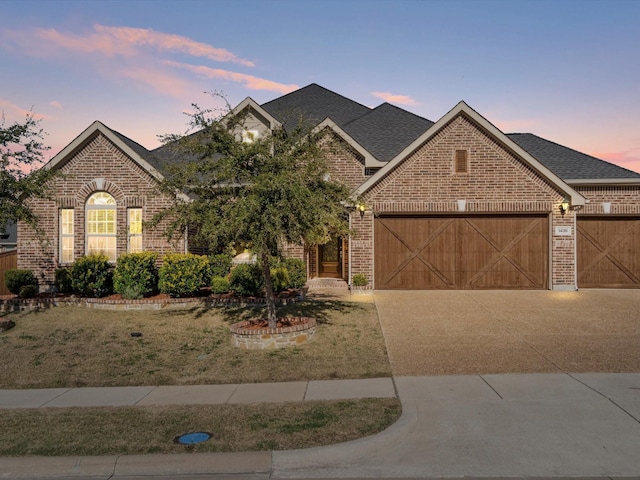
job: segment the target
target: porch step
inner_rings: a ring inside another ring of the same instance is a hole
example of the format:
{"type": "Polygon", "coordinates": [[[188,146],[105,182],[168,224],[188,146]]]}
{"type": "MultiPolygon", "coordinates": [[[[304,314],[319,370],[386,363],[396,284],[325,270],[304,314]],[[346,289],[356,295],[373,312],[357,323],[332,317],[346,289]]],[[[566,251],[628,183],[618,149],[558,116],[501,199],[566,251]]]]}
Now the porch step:
{"type": "Polygon", "coordinates": [[[324,288],[339,288],[348,289],[348,283],[342,279],[326,278],[315,278],[307,281],[306,285],[309,289],[324,288]]]}

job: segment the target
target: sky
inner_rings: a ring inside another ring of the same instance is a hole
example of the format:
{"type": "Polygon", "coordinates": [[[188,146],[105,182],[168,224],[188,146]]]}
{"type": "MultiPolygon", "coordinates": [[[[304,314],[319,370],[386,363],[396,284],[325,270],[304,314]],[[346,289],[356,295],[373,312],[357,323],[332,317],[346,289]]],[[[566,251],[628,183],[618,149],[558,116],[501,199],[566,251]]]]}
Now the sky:
{"type": "Polygon", "coordinates": [[[505,133],[529,132],[640,173],[640,0],[180,0],[0,0],[0,107],[6,122],[22,121],[31,110],[41,121],[51,156],[60,151],[96,119],[152,150],[160,144],[157,135],[185,132],[192,103],[208,109],[222,106],[210,92],[220,92],[233,107],[249,96],[261,104],[313,82],[372,108],[386,101],[435,122],[462,99],[505,133]]]}

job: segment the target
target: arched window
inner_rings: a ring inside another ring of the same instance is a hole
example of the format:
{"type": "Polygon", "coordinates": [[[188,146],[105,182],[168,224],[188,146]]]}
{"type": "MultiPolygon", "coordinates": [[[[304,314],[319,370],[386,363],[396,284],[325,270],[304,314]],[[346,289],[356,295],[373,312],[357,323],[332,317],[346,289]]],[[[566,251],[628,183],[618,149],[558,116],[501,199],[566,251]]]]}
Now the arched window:
{"type": "Polygon", "coordinates": [[[116,216],[116,203],[114,198],[109,194],[105,192],[96,192],[88,200],[86,206],[86,254],[104,253],[111,262],[115,262],[117,257],[116,252],[117,227],[116,216]]]}

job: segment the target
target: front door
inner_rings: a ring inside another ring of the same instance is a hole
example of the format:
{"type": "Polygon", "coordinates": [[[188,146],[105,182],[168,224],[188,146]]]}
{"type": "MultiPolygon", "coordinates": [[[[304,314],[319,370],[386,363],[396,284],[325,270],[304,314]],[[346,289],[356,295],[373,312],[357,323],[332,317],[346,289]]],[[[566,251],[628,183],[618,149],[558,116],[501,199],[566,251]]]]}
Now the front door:
{"type": "Polygon", "coordinates": [[[327,244],[318,246],[319,270],[319,276],[330,278],[342,278],[342,270],[341,266],[342,262],[342,242],[340,238],[330,240],[327,244]]]}

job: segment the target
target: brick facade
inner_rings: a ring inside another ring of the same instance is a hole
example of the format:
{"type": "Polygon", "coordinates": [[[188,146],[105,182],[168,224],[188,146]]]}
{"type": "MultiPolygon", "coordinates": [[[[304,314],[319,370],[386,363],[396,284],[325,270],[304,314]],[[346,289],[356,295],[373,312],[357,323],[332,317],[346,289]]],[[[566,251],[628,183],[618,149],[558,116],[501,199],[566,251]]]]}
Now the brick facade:
{"type": "Polygon", "coordinates": [[[564,195],[526,164],[504,148],[469,119],[462,115],[455,118],[438,133],[419,148],[363,196],[368,210],[362,219],[356,212],[352,216],[352,227],[356,231],[351,243],[351,273],[364,273],[375,286],[373,258],[374,254],[374,216],[381,214],[459,214],[458,200],[466,200],[465,212],[469,214],[478,213],[507,214],[532,213],[548,215],[552,234],[551,263],[551,288],[564,289],[575,289],[575,214],[571,210],[563,216],[558,209],[564,195]],[[461,149],[468,151],[468,173],[455,173],[454,168],[455,151],[461,149]],[[556,238],[553,234],[555,226],[572,226],[571,235],[556,238]]]}
{"type": "MultiPolygon", "coordinates": [[[[143,222],[147,222],[170,204],[170,200],[157,193],[157,180],[103,136],[99,133],[60,167],[61,176],[53,180],[50,187],[51,200],[32,202],[35,213],[40,217],[41,236],[23,223],[19,223],[18,247],[19,253],[18,268],[33,270],[43,288],[53,285],[55,269],[60,267],[59,212],[60,208],[74,208],[74,255],[76,259],[85,254],[85,206],[88,199],[94,192],[103,191],[112,195],[116,202],[117,236],[117,256],[127,252],[127,209],[131,207],[142,208],[143,222]]],[[[142,237],[143,250],[152,250],[161,254],[176,251],[185,252],[185,239],[181,238],[169,243],[162,233],[162,225],[152,230],[144,229],[142,237]]]]}

